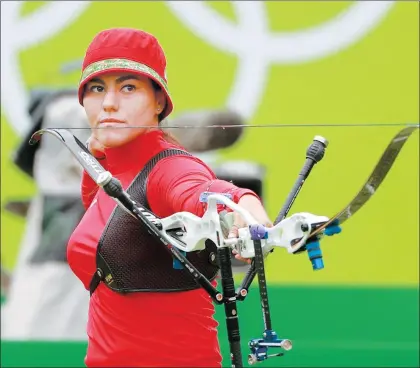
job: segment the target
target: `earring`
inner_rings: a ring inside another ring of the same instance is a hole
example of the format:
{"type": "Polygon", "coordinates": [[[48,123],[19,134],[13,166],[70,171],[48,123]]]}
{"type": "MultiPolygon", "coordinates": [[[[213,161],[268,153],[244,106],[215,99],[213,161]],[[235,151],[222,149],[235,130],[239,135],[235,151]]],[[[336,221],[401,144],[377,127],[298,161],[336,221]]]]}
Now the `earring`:
{"type": "Polygon", "coordinates": [[[159,104],[156,110],[158,114],[159,113],[161,112],[161,108],[159,104]]]}

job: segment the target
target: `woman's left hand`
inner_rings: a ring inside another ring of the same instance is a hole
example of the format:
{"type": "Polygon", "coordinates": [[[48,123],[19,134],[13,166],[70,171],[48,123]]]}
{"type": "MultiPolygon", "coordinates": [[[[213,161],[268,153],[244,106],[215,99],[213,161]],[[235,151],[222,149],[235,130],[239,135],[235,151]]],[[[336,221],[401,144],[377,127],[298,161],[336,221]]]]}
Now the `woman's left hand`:
{"type": "MultiPolygon", "coordinates": [[[[239,199],[238,205],[248,211],[255,219],[259,223],[267,227],[273,227],[272,223],[269,218],[266,211],[261,202],[258,198],[252,195],[244,195],[239,199]]],[[[228,235],[228,238],[234,238],[239,236],[238,229],[248,226],[239,213],[234,212],[234,219],[233,224],[228,235]]],[[[243,261],[249,264],[251,263],[251,259],[241,257],[234,249],[233,251],[236,259],[243,261]]]]}

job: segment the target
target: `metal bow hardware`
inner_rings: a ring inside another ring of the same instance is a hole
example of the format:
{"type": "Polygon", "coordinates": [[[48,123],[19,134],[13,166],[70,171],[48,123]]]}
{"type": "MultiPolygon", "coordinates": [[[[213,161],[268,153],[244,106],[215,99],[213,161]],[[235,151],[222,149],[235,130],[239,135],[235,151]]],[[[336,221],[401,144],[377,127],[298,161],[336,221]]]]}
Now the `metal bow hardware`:
{"type": "Polygon", "coordinates": [[[36,144],[43,133],[50,133],[62,142],[72,153],[85,170],[97,184],[125,210],[149,229],[150,233],[158,239],[174,257],[174,267],[180,268],[189,273],[200,286],[206,290],[216,304],[224,304],[232,367],[243,367],[240,343],[239,323],[236,303],[245,299],[253,279],[257,275],[263,315],[264,327],[262,337],[251,339],[249,345],[248,363],[252,364],[276,356],[282,356],[284,352],[292,349],[292,341],[286,338],[279,337],[271,325],[267,285],[263,259],[277,247],[284,248],[291,254],[307,253],[315,271],[323,268],[321,247],[318,242],[323,235],[333,235],[341,230],[340,226],[351,216],[362,207],[375,192],[391,168],[402,147],[412,133],[419,126],[410,126],[401,130],[392,140],[365,184],[349,205],[332,217],[320,216],[303,212],[287,217],[290,208],[315,164],[322,160],[328,143],[323,137],[317,136],[307,150],[305,162],[291,191],[271,228],[265,227],[257,222],[249,212],[224,195],[215,193],[206,193],[207,208],[202,218],[187,212],[180,212],[161,219],[134,201],[122,187],[120,182],[110,172],[105,170],[80,141],[66,129],[45,129],[37,131],[30,140],[30,144],[36,144]],[[215,288],[186,257],[186,253],[204,249],[204,242],[208,239],[212,240],[217,247],[221,279],[222,293],[215,288]],[[252,264],[240,287],[236,290],[232,274],[231,253],[234,248],[243,258],[252,258],[252,264]],[[238,238],[227,238],[227,233],[232,224],[232,211],[239,213],[247,223],[247,227],[240,229],[238,238]],[[217,204],[222,204],[231,211],[218,212],[217,204]],[[269,355],[269,348],[280,348],[281,352],[269,355]]]}

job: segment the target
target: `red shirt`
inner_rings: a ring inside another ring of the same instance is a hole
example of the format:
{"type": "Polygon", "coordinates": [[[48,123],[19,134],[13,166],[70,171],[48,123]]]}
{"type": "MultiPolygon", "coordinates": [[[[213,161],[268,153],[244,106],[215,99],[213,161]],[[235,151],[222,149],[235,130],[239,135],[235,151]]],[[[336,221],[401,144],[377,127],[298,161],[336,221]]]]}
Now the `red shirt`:
{"type": "MultiPolygon", "coordinates": [[[[137,366],[220,367],[222,359],[220,353],[217,335],[217,321],[213,318],[214,306],[211,299],[205,291],[201,289],[183,292],[161,293],[135,293],[127,295],[121,295],[111,290],[101,283],[90,299],[87,333],[88,337],[88,347],[85,362],[88,367],[99,366],[137,366]]],[[[194,157],[171,156],[159,161],[149,175],[147,186],[147,197],[151,210],[160,217],[166,217],[176,212],[187,211],[202,217],[205,209],[199,198],[200,193],[206,191],[231,193],[236,203],[243,194],[256,194],[249,190],[237,188],[229,182],[218,180],[210,169],[201,161],[194,157]]],[[[87,211],[69,240],[67,257],[70,267],[88,290],[91,277],[96,270],[95,261],[97,244],[108,220],[116,204],[103,190],[98,188],[91,178],[84,172],[82,182],[82,200],[87,211]]],[[[125,146],[106,150],[106,160],[102,161],[103,166],[119,179],[125,189],[150,159],[164,149],[180,148],[165,141],[162,131],[153,131],[139,136],[125,146]]]]}

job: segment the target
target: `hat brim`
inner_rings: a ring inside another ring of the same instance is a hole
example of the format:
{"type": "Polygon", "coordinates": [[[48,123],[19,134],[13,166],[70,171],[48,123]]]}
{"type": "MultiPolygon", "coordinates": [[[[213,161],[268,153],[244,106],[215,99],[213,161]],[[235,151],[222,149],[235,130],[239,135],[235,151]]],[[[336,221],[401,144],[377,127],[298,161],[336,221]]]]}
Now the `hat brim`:
{"type": "Polygon", "coordinates": [[[144,64],[139,63],[131,60],[123,59],[106,59],[93,63],[86,67],[82,74],[82,76],[79,85],[78,94],[79,102],[83,107],[83,94],[85,85],[92,79],[98,76],[114,72],[119,72],[123,71],[138,75],[145,76],[153,80],[160,86],[166,97],[166,104],[165,108],[160,115],[161,120],[167,117],[173,110],[173,103],[168,90],[167,84],[163,78],[153,69],[144,64]]]}

